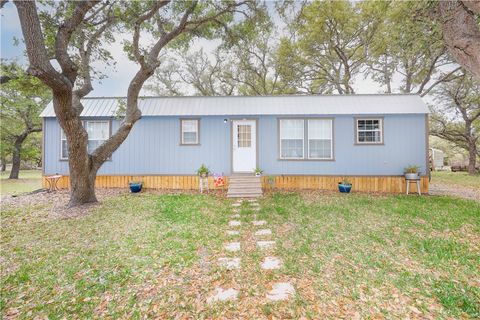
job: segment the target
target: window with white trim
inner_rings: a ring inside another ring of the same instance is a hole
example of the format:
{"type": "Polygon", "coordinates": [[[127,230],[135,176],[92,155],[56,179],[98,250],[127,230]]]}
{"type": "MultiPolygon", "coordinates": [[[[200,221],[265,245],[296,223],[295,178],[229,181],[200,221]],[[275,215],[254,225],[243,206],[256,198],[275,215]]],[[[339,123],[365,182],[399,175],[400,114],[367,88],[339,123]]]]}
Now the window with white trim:
{"type": "Polygon", "coordinates": [[[110,125],[109,121],[98,121],[84,121],[84,125],[88,135],[88,153],[92,153],[96,148],[109,138],[110,130],[110,125]]]}
{"type": "Polygon", "coordinates": [[[60,154],[61,159],[68,159],[68,150],[66,136],[63,130],[64,129],[60,129],[61,133],[61,156],[60,154]]]}
{"type": "MultiPolygon", "coordinates": [[[[90,154],[99,146],[110,137],[110,121],[100,120],[91,120],[89,121],[83,121],[83,125],[86,130],[88,135],[88,139],[87,150],[90,154]]],[[[66,136],[62,128],[61,130],[61,153],[60,157],[64,160],[68,159],[68,149],[66,136]]]]}
{"type": "Polygon", "coordinates": [[[279,123],[280,127],[280,157],[283,159],[304,159],[304,119],[280,119],[279,123]]]}
{"type": "Polygon", "coordinates": [[[371,119],[370,118],[366,119],[356,119],[356,144],[383,144],[383,122],[381,118],[375,118],[371,119]]]}
{"type": "Polygon", "coordinates": [[[331,119],[308,119],[307,129],[308,143],[308,159],[333,159],[333,137],[332,128],[333,128],[331,119]]]}
{"type": "Polygon", "coordinates": [[[181,144],[184,145],[194,145],[199,144],[199,119],[181,119],[181,144]]]}

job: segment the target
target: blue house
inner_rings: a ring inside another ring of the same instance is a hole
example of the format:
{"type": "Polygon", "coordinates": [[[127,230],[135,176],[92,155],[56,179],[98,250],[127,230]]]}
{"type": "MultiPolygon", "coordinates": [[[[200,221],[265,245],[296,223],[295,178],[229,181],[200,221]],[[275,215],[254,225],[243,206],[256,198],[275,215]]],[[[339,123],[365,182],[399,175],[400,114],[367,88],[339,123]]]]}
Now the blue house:
{"type": "MultiPolygon", "coordinates": [[[[199,187],[195,171],[204,163],[214,172],[229,177],[240,174],[252,175],[256,167],[263,170],[262,183],[264,187],[319,189],[334,189],[341,179],[346,178],[352,182],[354,191],[402,192],[406,189],[402,171],[408,165],[418,165],[421,169],[423,192],[428,191],[428,109],[419,96],[391,94],[383,95],[362,95],[259,96],[245,97],[234,96],[222,97],[143,97],[138,101],[143,117],[137,122],[126,140],[98,172],[97,187],[125,187],[130,180],[142,180],[147,188],[193,189],[199,187]]],[[[83,99],[84,110],[81,115],[89,136],[89,147],[92,151],[113,133],[120,125],[119,108],[126,98],[100,97],[83,99]]],[[[68,158],[66,140],[56,119],[52,103],[42,112],[44,133],[43,150],[44,175],[60,174],[65,176],[62,186],[68,186],[68,158]]]]}

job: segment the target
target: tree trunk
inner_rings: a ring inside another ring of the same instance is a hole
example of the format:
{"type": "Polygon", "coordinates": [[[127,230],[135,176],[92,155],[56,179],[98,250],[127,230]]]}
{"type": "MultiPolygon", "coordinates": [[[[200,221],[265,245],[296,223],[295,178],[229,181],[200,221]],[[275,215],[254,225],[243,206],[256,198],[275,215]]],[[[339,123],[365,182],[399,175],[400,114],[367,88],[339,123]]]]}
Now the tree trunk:
{"type": "MultiPolygon", "coordinates": [[[[74,171],[70,170],[70,183],[71,189],[70,198],[68,206],[72,207],[88,203],[93,203],[98,201],[95,194],[95,183],[96,175],[97,171],[92,169],[85,171],[81,170],[74,171]]],[[[70,167],[75,164],[76,160],[70,160],[70,167]]],[[[85,166],[81,166],[82,168],[86,168],[85,166]]]]}
{"type": "Polygon", "coordinates": [[[88,135],[79,116],[75,112],[75,110],[81,110],[82,106],[79,99],[72,99],[72,92],[54,93],[53,98],[54,108],[58,110],[69,110],[69,112],[56,112],[57,118],[65,133],[67,139],[69,163],[70,193],[70,200],[67,206],[72,207],[88,203],[98,202],[95,193],[95,180],[97,171],[101,165],[95,166],[93,163],[92,156],[88,154],[88,135]]]}
{"type": "Polygon", "coordinates": [[[477,147],[475,143],[474,139],[470,139],[469,144],[469,155],[468,172],[470,175],[474,175],[476,172],[476,163],[477,151],[477,147]]]}
{"type": "Polygon", "coordinates": [[[478,1],[471,1],[445,0],[443,1],[438,1],[442,23],[443,37],[445,44],[450,53],[457,62],[472,73],[478,79],[480,79],[480,40],[480,30],[475,13],[478,13],[479,8],[478,1]]]}
{"type": "Polygon", "coordinates": [[[24,132],[16,138],[12,155],[12,166],[10,174],[9,179],[18,179],[19,177],[19,173],[21,161],[20,152],[21,154],[22,145],[24,141],[28,134],[24,132]]]}
{"type": "Polygon", "coordinates": [[[1,157],[1,172],[5,172],[6,170],[6,161],[5,157],[1,157]]]}

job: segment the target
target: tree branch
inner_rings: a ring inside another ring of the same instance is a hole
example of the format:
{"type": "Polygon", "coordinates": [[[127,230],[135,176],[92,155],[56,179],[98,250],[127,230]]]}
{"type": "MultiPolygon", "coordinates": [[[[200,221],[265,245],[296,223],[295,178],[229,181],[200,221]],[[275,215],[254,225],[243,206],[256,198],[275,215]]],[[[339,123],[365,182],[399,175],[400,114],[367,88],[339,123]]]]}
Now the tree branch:
{"type": "Polygon", "coordinates": [[[35,2],[29,1],[16,0],[14,3],[16,5],[20,20],[23,35],[30,64],[30,66],[27,71],[30,74],[37,77],[54,91],[68,91],[73,87],[73,83],[66,78],[54,69],[50,62],[44,42],[44,38],[35,2]]]}
{"type": "Polygon", "coordinates": [[[73,87],[77,74],[77,65],[72,61],[68,52],[68,48],[73,32],[84,22],[84,18],[87,12],[97,4],[100,2],[97,0],[92,0],[90,1],[78,1],[71,16],[62,23],[58,30],[55,41],[55,56],[62,70],[62,73],[69,79],[73,87]]]}

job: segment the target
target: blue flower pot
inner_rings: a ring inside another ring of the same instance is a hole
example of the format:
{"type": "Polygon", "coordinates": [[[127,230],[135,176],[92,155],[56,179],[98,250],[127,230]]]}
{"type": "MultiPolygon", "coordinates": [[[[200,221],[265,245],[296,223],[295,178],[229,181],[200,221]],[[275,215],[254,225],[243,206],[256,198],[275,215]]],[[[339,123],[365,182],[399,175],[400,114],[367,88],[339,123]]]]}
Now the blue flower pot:
{"type": "Polygon", "coordinates": [[[339,183],[338,186],[340,192],[343,193],[350,193],[352,186],[353,185],[347,185],[339,183]]]}
{"type": "Polygon", "coordinates": [[[142,188],[142,184],[144,184],[141,182],[133,182],[129,183],[129,186],[132,193],[136,193],[140,192],[142,188]]]}

